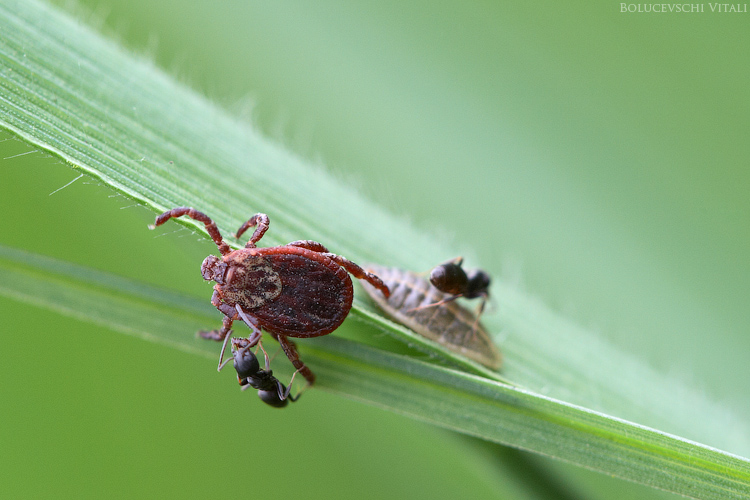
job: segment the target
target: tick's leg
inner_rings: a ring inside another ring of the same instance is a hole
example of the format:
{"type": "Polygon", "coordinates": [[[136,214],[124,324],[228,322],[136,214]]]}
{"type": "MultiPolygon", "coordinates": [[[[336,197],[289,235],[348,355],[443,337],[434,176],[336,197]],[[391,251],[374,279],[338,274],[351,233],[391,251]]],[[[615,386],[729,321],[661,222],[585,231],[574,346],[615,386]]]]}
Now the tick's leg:
{"type": "Polygon", "coordinates": [[[311,370],[300,360],[298,352],[294,343],[285,336],[282,335],[274,336],[279,342],[282,348],[293,365],[305,378],[308,382],[309,385],[313,385],[315,381],[315,376],[311,370]]]}
{"type": "Polygon", "coordinates": [[[315,252],[324,253],[328,253],[329,251],[326,247],[319,243],[315,241],[311,240],[297,240],[287,244],[288,246],[292,246],[304,248],[315,252]]]}
{"type": "Polygon", "coordinates": [[[251,227],[257,226],[254,232],[246,245],[246,248],[255,248],[255,245],[262,237],[269,228],[269,217],[263,213],[258,213],[253,216],[239,228],[235,235],[235,237],[239,239],[245,231],[251,227]]]}
{"type": "Polygon", "coordinates": [[[341,256],[329,252],[327,248],[318,242],[310,240],[299,240],[288,243],[288,246],[294,246],[303,248],[323,254],[328,257],[341,266],[358,279],[364,279],[380,290],[387,299],[390,295],[390,291],[380,278],[373,274],[366,271],[355,263],[341,256]]]}
{"type": "Polygon", "coordinates": [[[390,290],[380,278],[374,274],[367,272],[355,263],[341,256],[331,253],[324,253],[324,255],[328,257],[341,266],[347,271],[357,278],[365,280],[382,292],[385,298],[390,297],[390,290]]]}
{"type": "Polygon", "coordinates": [[[222,302],[217,291],[215,289],[210,302],[221,312],[225,315],[222,328],[221,330],[203,331],[198,332],[199,336],[206,339],[220,341],[224,341],[230,331],[232,324],[232,322],[238,318],[237,312],[230,306],[222,302]]]}
{"type": "Polygon", "coordinates": [[[231,329],[234,319],[226,315],[223,320],[222,328],[219,330],[203,331],[199,331],[198,334],[201,337],[208,340],[213,340],[221,342],[226,340],[231,334],[231,329]]]}
{"type": "Polygon", "coordinates": [[[327,248],[318,242],[310,240],[298,240],[289,243],[288,246],[294,246],[303,248],[323,254],[333,260],[357,278],[366,280],[381,291],[386,298],[390,296],[390,291],[380,278],[373,274],[366,271],[355,263],[341,256],[329,252],[327,248]]]}
{"type": "Polygon", "coordinates": [[[221,299],[217,290],[214,290],[211,300],[211,304],[213,305],[221,312],[226,316],[229,316],[236,320],[238,317],[236,310],[228,304],[224,303],[221,299]]]}
{"type": "Polygon", "coordinates": [[[195,220],[204,223],[205,227],[212,239],[218,247],[221,254],[226,255],[231,251],[229,246],[224,242],[216,224],[206,215],[190,207],[178,207],[163,213],[157,217],[154,224],[150,228],[152,229],[165,223],[170,219],[186,215],[195,220]]]}
{"type": "MultiPolygon", "coordinates": [[[[221,330],[203,331],[199,331],[197,335],[209,340],[223,341],[217,370],[221,371],[223,364],[223,360],[226,346],[231,335],[231,328],[234,321],[238,319],[238,312],[229,305],[222,302],[216,289],[212,296],[211,302],[215,307],[225,315],[221,330]]],[[[254,328],[252,333],[255,333],[254,328]]]]}

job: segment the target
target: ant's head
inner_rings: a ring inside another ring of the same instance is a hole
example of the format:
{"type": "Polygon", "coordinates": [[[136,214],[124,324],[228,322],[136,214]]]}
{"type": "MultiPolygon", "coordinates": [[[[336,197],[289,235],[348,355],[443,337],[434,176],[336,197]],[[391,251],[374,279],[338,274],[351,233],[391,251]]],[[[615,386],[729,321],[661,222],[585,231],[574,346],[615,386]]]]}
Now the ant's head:
{"type": "Polygon", "coordinates": [[[259,362],[256,356],[249,347],[244,347],[246,348],[233,349],[233,365],[240,379],[245,379],[255,377],[260,370],[259,362]]]}
{"type": "Polygon", "coordinates": [[[453,295],[462,294],[465,290],[467,285],[468,279],[466,274],[459,263],[451,261],[435,267],[430,273],[430,281],[434,287],[442,292],[453,295]]]}
{"type": "Polygon", "coordinates": [[[214,255],[210,255],[204,259],[201,268],[201,272],[204,279],[208,281],[214,281],[219,284],[222,285],[226,283],[226,277],[228,266],[219,258],[214,255]]]}
{"type": "Polygon", "coordinates": [[[475,269],[467,273],[468,282],[464,296],[467,298],[474,298],[482,296],[488,296],[488,291],[491,280],[490,276],[487,273],[480,269],[475,269]]]}

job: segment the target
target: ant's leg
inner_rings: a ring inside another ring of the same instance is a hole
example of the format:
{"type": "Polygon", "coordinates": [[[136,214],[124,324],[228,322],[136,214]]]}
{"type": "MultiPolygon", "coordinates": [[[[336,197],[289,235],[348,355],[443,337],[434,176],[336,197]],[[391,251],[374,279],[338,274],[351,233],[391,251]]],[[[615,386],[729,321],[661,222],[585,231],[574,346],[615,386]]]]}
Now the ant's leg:
{"type": "MultiPolygon", "coordinates": [[[[277,387],[277,391],[280,401],[288,399],[294,402],[298,399],[301,394],[301,391],[296,397],[290,396],[292,386],[294,379],[300,371],[298,368],[293,374],[287,387],[285,389],[283,384],[276,378],[277,387]]],[[[270,373],[270,360],[269,356],[263,347],[261,342],[258,342],[258,346],[262,351],[264,355],[265,361],[265,371],[270,373]]],[[[245,388],[243,386],[243,391],[245,388]]]]}
{"type": "Polygon", "coordinates": [[[245,231],[251,227],[257,226],[254,232],[246,245],[246,248],[255,248],[255,244],[259,241],[268,229],[270,221],[268,216],[263,213],[258,213],[253,216],[239,228],[235,235],[238,240],[245,231]]]}
{"type": "MultiPolygon", "coordinates": [[[[238,303],[235,307],[238,314],[251,331],[251,335],[246,339],[246,343],[247,347],[252,347],[259,343],[262,337],[262,333],[260,329],[257,325],[257,320],[253,317],[246,314],[242,309],[238,303]]],[[[262,351],[265,353],[265,350],[262,351]]]]}
{"type": "Polygon", "coordinates": [[[243,320],[248,326],[252,332],[247,340],[250,347],[254,346],[260,339],[261,333],[248,316],[244,314],[240,307],[236,305],[236,310],[229,305],[222,302],[217,291],[214,291],[211,302],[215,307],[225,315],[221,330],[203,331],[199,331],[198,335],[203,338],[210,340],[223,341],[217,370],[220,372],[224,365],[224,355],[226,347],[232,332],[231,328],[234,321],[238,319],[241,314],[243,320]]]}
{"type": "Polygon", "coordinates": [[[257,345],[262,351],[264,355],[265,361],[265,371],[270,371],[270,359],[267,353],[263,347],[261,342],[259,341],[257,345]]]}
{"type": "Polygon", "coordinates": [[[481,316],[484,310],[487,299],[488,298],[484,297],[483,298],[477,310],[476,314],[477,320],[481,316]]]}
{"type": "Polygon", "coordinates": [[[237,319],[229,316],[224,316],[222,327],[220,330],[204,331],[199,331],[198,335],[203,338],[210,340],[223,341],[222,348],[220,354],[219,362],[217,370],[222,371],[224,354],[227,343],[231,335],[232,330],[231,329],[234,319],[237,319]]]}
{"type": "Polygon", "coordinates": [[[163,224],[172,218],[180,217],[186,215],[195,220],[204,223],[207,231],[219,249],[220,252],[223,256],[231,252],[230,248],[223,240],[218,228],[213,220],[201,212],[189,207],[178,207],[160,214],[156,219],[154,224],[148,227],[152,229],[163,224]]]}
{"type": "Polygon", "coordinates": [[[461,267],[463,262],[463,258],[464,257],[460,256],[446,261],[435,267],[438,267],[443,266],[449,264],[453,264],[459,267],[461,267]]]}
{"type": "Polygon", "coordinates": [[[281,350],[281,349],[280,345],[270,357],[270,361],[273,361],[281,350]]]}
{"type": "MultiPolygon", "coordinates": [[[[234,355],[232,358],[228,358],[219,365],[218,370],[219,371],[221,371],[223,369],[225,365],[234,360],[234,355]]],[[[240,379],[240,384],[242,384],[241,381],[240,377],[237,378],[240,379]]],[[[225,349],[226,342],[225,345],[224,344],[223,349],[225,349]]],[[[229,338],[229,335],[226,337],[229,338]]]]}
{"type": "Polygon", "coordinates": [[[430,307],[437,306],[451,302],[462,296],[461,294],[457,294],[433,303],[428,304],[412,308],[404,312],[410,312],[430,307]]]}
{"type": "Polygon", "coordinates": [[[475,320],[473,324],[472,330],[472,334],[476,331],[480,318],[484,310],[487,299],[485,295],[482,300],[475,314],[475,320]]]}
{"type": "Polygon", "coordinates": [[[444,262],[436,266],[429,270],[415,273],[420,276],[428,275],[437,267],[441,267],[449,264],[453,264],[461,268],[463,262],[463,258],[464,257],[460,256],[453,259],[444,262]]]}
{"type": "Polygon", "coordinates": [[[390,290],[380,278],[374,274],[368,272],[361,268],[360,266],[344,257],[331,253],[324,253],[325,256],[331,259],[342,267],[358,279],[364,279],[372,285],[380,290],[386,299],[390,296],[390,290]]]}
{"type": "Polygon", "coordinates": [[[309,385],[313,385],[316,378],[314,374],[299,358],[298,352],[294,343],[289,340],[286,336],[280,335],[273,335],[279,342],[282,348],[293,365],[305,378],[308,382],[309,385]]]}
{"type": "Polygon", "coordinates": [[[296,397],[290,395],[291,390],[294,379],[300,370],[296,370],[292,376],[288,385],[285,390],[283,385],[280,381],[276,380],[277,384],[277,390],[279,398],[282,401],[288,399],[292,402],[296,402],[301,395],[301,391],[296,397]]]}

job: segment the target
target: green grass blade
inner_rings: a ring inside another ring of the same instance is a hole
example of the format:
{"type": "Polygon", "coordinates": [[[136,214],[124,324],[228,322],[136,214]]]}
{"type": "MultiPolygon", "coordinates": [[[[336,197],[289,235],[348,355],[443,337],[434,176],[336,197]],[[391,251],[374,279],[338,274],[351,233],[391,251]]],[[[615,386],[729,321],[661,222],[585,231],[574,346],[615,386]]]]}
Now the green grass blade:
{"type": "MultiPolygon", "coordinates": [[[[320,376],[319,387],[453,430],[569,461],[592,469],[697,498],[747,498],[750,493],[750,463],[744,459],[670,435],[501,383],[331,336],[304,343],[304,357],[320,376]]],[[[213,358],[217,355],[217,344],[186,334],[216,321],[216,314],[208,307],[184,296],[70,264],[0,246],[0,295],[51,309],[122,332],[213,358]]]]}
{"type": "MultiPolygon", "coordinates": [[[[197,206],[212,216],[226,235],[257,210],[269,213],[273,224],[263,243],[270,245],[302,238],[316,239],[355,261],[370,261],[421,271],[460,252],[392,216],[332,177],[257,134],[252,128],[180,85],[147,62],[134,58],[106,39],[37,1],[1,0],[0,11],[0,125],[41,150],[54,155],[143,204],[161,210],[180,205],[197,206]]],[[[332,338],[305,345],[304,356],[321,376],[321,386],[456,430],[552,456],[644,484],[700,498],[742,498],[750,496],[747,461],[685,440],[689,439],[745,455],[750,454],[746,424],[693,390],[657,373],[556,314],[521,291],[500,282],[491,289],[501,313],[487,316],[486,324],[503,346],[506,363],[501,376],[513,386],[332,338]],[[617,419],[626,419],[665,432],[658,432],[617,419]]],[[[19,255],[6,249],[1,293],[196,353],[216,350],[184,334],[216,323],[209,306],[77,268],[66,274],[59,262],[44,268],[35,256],[26,270],[19,255]],[[21,282],[35,288],[9,285],[21,282]],[[154,299],[165,307],[153,308],[154,299]],[[163,304],[158,297],[174,299],[163,304]]],[[[465,369],[490,377],[497,376],[426,343],[380,317],[372,307],[358,300],[354,312],[363,322],[435,352],[465,369]]],[[[499,263],[485,263],[487,270],[499,269],[499,263]]],[[[179,223],[203,231],[188,219],[179,223]]]]}

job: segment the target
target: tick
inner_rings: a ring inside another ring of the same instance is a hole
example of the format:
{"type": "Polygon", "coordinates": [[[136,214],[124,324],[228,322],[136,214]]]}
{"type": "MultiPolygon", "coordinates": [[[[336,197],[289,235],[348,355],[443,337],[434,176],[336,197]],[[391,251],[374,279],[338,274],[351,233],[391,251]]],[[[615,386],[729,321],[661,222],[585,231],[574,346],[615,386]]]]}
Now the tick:
{"type": "Polygon", "coordinates": [[[382,297],[375,288],[365,285],[366,292],[388,316],[422,336],[434,341],[457,353],[482,364],[493,370],[498,370],[502,362],[501,353],[483,326],[473,314],[455,301],[456,294],[444,293],[431,284],[423,275],[396,268],[368,264],[367,269],[381,277],[392,293],[389,297],[382,297]]]}
{"type": "Polygon", "coordinates": [[[277,379],[270,368],[270,359],[260,343],[257,344],[263,352],[265,360],[265,368],[261,370],[257,355],[250,349],[253,347],[248,339],[242,338],[233,338],[231,348],[233,356],[233,365],[236,370],[239,384],[243,391],[250,387],[258,390],[258,395],[261,400],[270,406],[280,408],[287,406],[290,401],[295,402],[300,396],[290,396],[291,387],[297,372],[292,376],[288,388],[277,379]]]}
{"type": "MultiPolygon", "coordinates": [[[[289,338],[306,338],[322,336],[333,332],[344,320],[351,309],[353,298],[353,285],[348,273],[371,284],[386,298],[390,295],[389,289],[378,276],[368,272],[344,257],[331,253],[320,243],[309,240],[297,240],[281,246],[257,248],[256,244],[269,228],[269,217],[261,212],[254,215],[238,229],[235,237],[239,238],[248,228],[256,227],[244,248],[232,251],[222,237],[214,221],[204,214],[192,208],[178,207],[163,213],[157,217],[152,228],[163,224],[170,219],[186,215],[203,224],[219,250],[221,257],[210,255],[202,262],[201,270],[204,280],[215,282],[211,303],[224,315],[221,329],[199,333],[204,338],[227,342],[233,322],[241,317],[253,333],[248,339],[253,345],[259,341],[261,329],[270,333],[278,342],[296,369],[303,375],[310,385],[314,384],[315,374],[300,360],[296,346],[289,338]]],[[[224,351],[222,347],[219,364],[221,367],[224,351]]]]}

